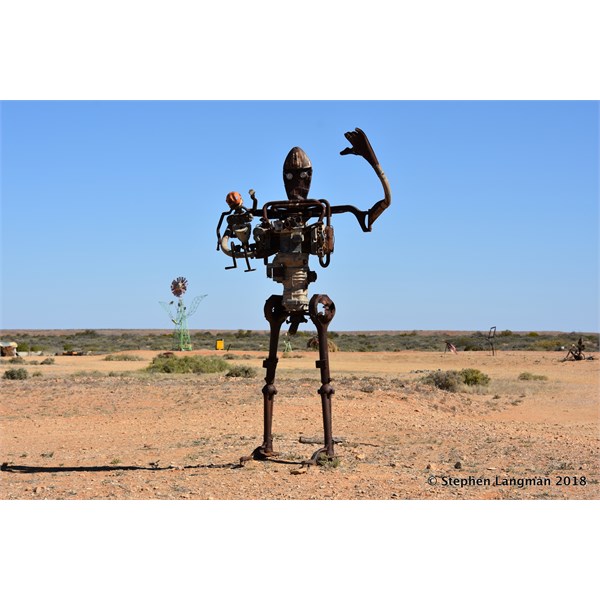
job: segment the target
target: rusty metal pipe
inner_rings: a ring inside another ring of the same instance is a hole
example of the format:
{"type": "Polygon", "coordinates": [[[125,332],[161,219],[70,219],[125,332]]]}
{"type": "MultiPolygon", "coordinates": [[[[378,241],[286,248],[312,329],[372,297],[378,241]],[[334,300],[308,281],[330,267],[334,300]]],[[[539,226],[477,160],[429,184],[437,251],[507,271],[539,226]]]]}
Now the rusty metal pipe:
{"type": "Polygon", "coordinates": [[[289,315],[282,303],[282,296],[278,295],[273,295],[266,301],[264,309],[265,317],[268,321],[270,326],[269,355],[263,362],[263,367],[266,368],[265,385],[263,388],[263,419],[264,426],[263,433],[263,442],[261,446],[255,450],[254,454],[263,457],[274,456],[273,446],[272,425],[274,400],[277,390],[274,384],[277,365],[278,361],[277,354],[280,331],[283,324],[289,315]]]}
{"type": "Polygon", "coordinates": [[[251,258],[255,258],[255,254],[253,251],[243,252],[234,252],[230,247],[230,235],[225,234],[221,237],[220,244],[220,248],[227,256],[237,258],[235,259],[251,258]]]}
{"type": "Polygon", "coordinates": [[[309,316],[317,328],[319,352],[319,361],[316,361],[316,367],[320,369],[321,381],[321,386],[318,391],[321,397],[324,435],[324,447],[316,451],[310,459],[309,464],[315,464],[320,455],[324,454],[329,458],[334,458],[334,444],[332,430],[332,397],[335,391],[331,383],[329,364],[329,354],[327,329],[335,314],[335,305],[327,295],[316,295],[311,298],[309,305],[309,316]],[[319,304],[324,305],[323,313],[318,311],[319,304]]]}

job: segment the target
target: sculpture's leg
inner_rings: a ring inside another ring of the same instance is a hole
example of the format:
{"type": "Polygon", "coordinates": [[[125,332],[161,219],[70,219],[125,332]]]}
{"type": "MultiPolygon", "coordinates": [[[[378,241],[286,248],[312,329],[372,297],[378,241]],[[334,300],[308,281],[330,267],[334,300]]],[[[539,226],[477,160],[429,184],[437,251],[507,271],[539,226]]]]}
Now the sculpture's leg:
{"type": "Polygon", "coordinates": [[[319,392],[321,396],[325,446],[315,452],[306,464],[316,464],[319,458],[324,455],[329,459],[334,458],[334,446],[332,430],[332,396],[335,390],[331,385],[329,365],[329,355],[327,333],[328,326],[335,314],[335,305],[327,295],[314,295],[311,299],[309,305],[309,316],[317,328],[319,351],[319,359],[316,363],[316,367],[320,369],[321,385],[319,392]],[[319,305],[323,305],[323,311],[319,313],[319,305]]]}
{"type": "Polygon", "coordinates": [[[263,363],[263,367],[266,368],[265,385],[262,390],[264,398],[263,402],[264,424],[263,444],[253,451],[252,455],[240,458],[241,464],[251,459],[264,460],[277,454],[273,451],[272,432],[272,424],[274,397],[277,393],[274,383],[276,369],[278,361],[277,354],[280,330],[282,325],[289,315],[282,303],[282,296],[273,295],[266,301],[264,309],[265,317],[268,321],[270,326],[270,334],[269,353],[267,359],[263,363]]]}

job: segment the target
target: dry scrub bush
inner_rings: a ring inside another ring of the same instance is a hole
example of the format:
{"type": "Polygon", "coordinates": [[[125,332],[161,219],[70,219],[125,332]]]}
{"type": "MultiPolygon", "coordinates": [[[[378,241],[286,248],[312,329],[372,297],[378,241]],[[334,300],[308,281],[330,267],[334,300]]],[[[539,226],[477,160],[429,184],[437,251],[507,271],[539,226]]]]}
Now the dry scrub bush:
{"type": "Polygon", "coordinates": [[[482,372],[477,369],[467,368],[460,371],[460,374],[464,383],[469,386],[480,385],[488,385],[490,381],[489,376],[482,372]]]}
{"type": "Polygon", "coordinates": [[[548,377],[544,375],[538,375],[528,372],[522,372],[518,377],[519,380],[540,380],[540,381],[544,380],[548,380],[548,377]]]}
{"type": "Polygon", "coordinates": [[[152,363],[147,367],[147,371],[155,373],[161,373],[178,374],[189,373],[198,374],[222,372],[228,369],[228,365],[226,361],[218,357],[194,356],[186,356],[179,358],[175,356],[163,356],[159,355],[153,359],[152,363]]]}
{"type": "Polygon", "coordinates": [[[458,392],[462,385],[462,380],[458,371],[450,370],[452,371],[439,371],[429,374],[422,378],[422,382],[442,390],[453,392],[458,392]]]}
{"type": "Polygon", "coordinates": [[[22,368],[18,368],[16,369],[10,369],[4,372],[3,377],[4,379],[19,380],[23,380],[28,378],[28,373],[26,369],[22,368]]]}
{"type": "Polygon", "coordinates": [[[127,354],[118,355],[110,354],[103,359],[106,361],[143,361],[144,359],[140,357],[135,355],[127,354]]]}
{"type": "Polygon", "coordinates": [[[228,377],[236,377],[251,378],[257,376],[257,369],[249,366],[243,365],[236,365],[234,366],[230,367],[226,375],[228,377]]]}
{"type": "Polygon", "coordinates": [[[467,368],[460,371],[451,370],[449,371],[439,371],[429,374],[422,378],[422,382],[446,391],[455,392],[461,391],[464,385],[471,386],[485,386],[489,384],[490,380],[489,376],[476,369],[467,368]]]}
{"type": "MultiPolygon", "coordinates": [[[[314,336],[307,341],[307,348],[313,350],[318,350],[318,337],[314,336]]],[[[328,344],[328,350],[331,352],[335,352],[339,350],[338,345],[329,338],[327,342],[328,344]]]]}

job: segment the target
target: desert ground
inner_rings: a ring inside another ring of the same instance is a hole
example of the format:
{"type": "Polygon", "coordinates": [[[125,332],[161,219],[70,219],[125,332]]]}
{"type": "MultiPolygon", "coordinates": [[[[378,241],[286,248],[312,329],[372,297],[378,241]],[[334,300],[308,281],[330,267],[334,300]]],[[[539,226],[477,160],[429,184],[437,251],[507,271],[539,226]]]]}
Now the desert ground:
{"type": "MultiPolygon", "coordinates": [[[[275,449],[280,456],[265,462],[251,461],[240,467],[240,457],[249,454],[262,440],[262,352],[232,352],[232,363],[257,367],[258,377],[235,378],[220,374],[188,375],[151,374],[143,371],[158,351],[127,351],[143,359],[139,361],[106,361],[104,356],[56,356],[53,365],[21,364],[32,376],[24,380],[1,380],[0,498],[5,499],[505,499],[598,499],[600,474],[599,409],[600,355],[591,353],[594,360],[562,362],[563,353],[526,351],[489,352],[335,352],[330,355],[333,381],[333,428],[337,461],[319,466],[302,466],[323,439],[316,352],[297,352],[279,361],[273,428],[275,449]],[[428,372],[477,368],[491,378],[489,385],[457,392],[443,391],[420,381],[428,372]],[[523,371],[548,379],[519,380],[523,371]]],[[[223,355],[217,351],[201,350],[181,354],[223,355]]],[[[13,366],[2,358],[3,369],[13,366]]]]}

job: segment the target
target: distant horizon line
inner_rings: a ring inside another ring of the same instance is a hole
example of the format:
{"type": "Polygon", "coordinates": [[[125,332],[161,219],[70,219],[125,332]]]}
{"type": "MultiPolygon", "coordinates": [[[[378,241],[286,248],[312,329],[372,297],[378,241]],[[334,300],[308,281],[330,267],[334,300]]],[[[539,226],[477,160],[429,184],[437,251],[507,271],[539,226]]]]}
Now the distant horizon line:
{"type": "MultiPolygon", "coordinates": [[[[59,328],[0,328],[0,333],[27,332],[72,332],[110,332],[114,331],[123,332],[141,332],[145,331],[167,333],[172,333],[174,328],[154,328],[150,327],[128,328],[110,327],[98,328],[94,327],[80,328],[69,327],[59,328]]],[[[343,330],[333,329],[329,332],[354,334],[367,333],[399,333],[422,332],[446,332],[451,333],[489,331],[491,328],[479,329],[448,329],[444,328],[420,329],[361,329],[343,330]]],[[[497,329],[497,334],[507,331],[514,333],[556,333],[573,334],[600,335],[600,331],[582,330],[546,329],[525,329],[513,330],[508,329],[497,329]]],[[[213,327],[209,328],[189,328],[189,333],[200,332],[232,332],[249,331],[254,332],[269,333],[269,329],[223,328],[213,327]]],[[[282,328],[282,333],[286,332],[282,328]]]]}

